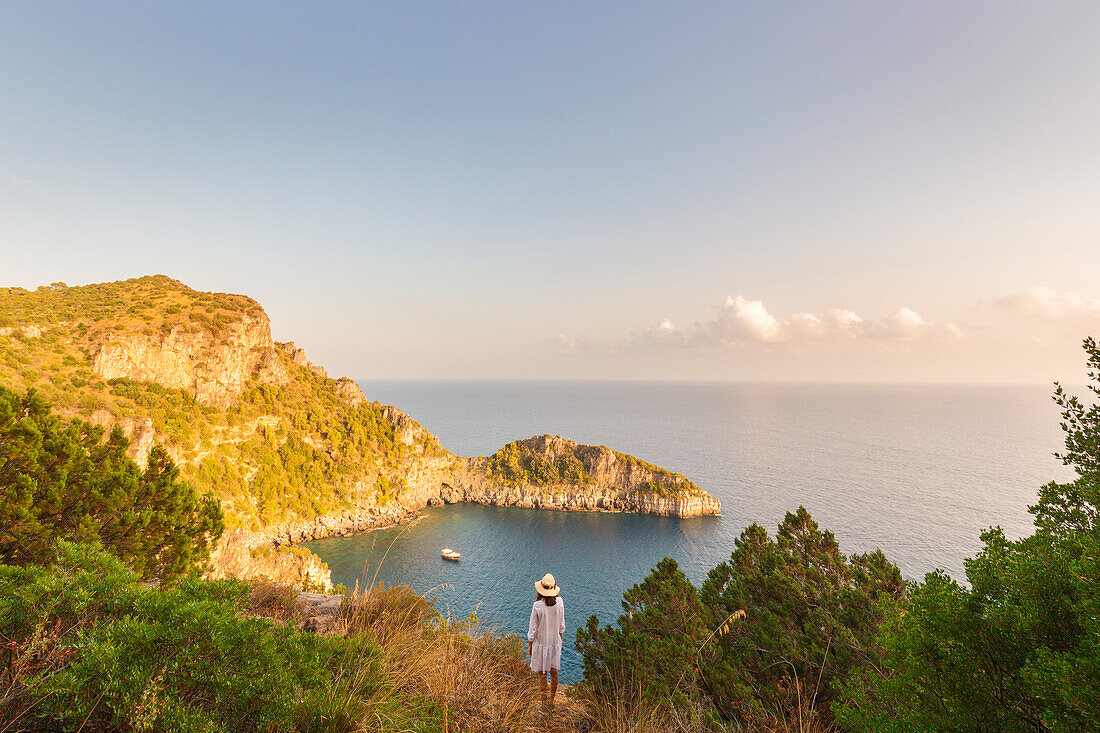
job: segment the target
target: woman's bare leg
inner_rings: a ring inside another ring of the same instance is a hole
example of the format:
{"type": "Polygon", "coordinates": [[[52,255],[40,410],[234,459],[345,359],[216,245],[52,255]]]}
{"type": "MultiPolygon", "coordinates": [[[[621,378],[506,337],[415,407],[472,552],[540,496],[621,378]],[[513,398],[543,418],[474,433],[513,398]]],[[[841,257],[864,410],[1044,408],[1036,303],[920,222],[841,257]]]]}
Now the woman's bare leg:
{"type": "MultiPolygon", "coordinates": [[[[544,703],[547,697],[547,681],[545,672],[538,673],[539,679],[540,691],[544,703]]],[[[556,681],[556,675],[555,678],[556,681]]]]}
{"type": "Polygon", "coordinates": [[[551,706],[553,705],[558,685],[558,670],[552,668],[550,671],[550,687],[549,698],[551,706]]]}

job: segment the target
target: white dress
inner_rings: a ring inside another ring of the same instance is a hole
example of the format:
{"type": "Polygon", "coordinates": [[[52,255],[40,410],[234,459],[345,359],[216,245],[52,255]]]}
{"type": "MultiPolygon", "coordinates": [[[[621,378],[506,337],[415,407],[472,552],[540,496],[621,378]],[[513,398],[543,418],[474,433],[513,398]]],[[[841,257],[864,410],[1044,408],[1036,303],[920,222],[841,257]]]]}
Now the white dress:
{"type": "Polygon", "coordinates": [[[534,602],[529,623],[528,641],[532,642],[530,669],[535,672],[545,672],[551,669],[559,669],[563,635],[565,628],[563,600],[559,597],[553,606],[547,606],[543,600],[539,599],[534,602]]]}

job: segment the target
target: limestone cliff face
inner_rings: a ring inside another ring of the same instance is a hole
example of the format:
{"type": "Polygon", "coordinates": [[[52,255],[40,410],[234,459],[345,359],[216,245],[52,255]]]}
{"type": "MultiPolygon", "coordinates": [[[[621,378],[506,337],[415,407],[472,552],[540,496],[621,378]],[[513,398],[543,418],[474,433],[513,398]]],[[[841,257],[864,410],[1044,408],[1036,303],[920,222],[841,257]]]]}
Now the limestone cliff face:
{"type": "Polygon", "coordinates": [[[296,552],[274,546],[267,535],[237,530],[233,530],[226,533],[213,552],[210,561],[211,569],[207,575],[213,579],[234,578],[245,580],[268,580],[272,582],[296,585],[303,588],[313,588],[332,589],[331,574],[327,565],[314,555],[302,550],[296,552]]]}
{"type": "Polygon", "coordinates": [[[475,474],[474,480],[464,484],[460,478],[452,485],[443,485],[439,496],[444,503],[474,503],[497,506],[508,506],[575,511],[601,511],[622,512],[684,518],[703,516],[716,516],[721,514],[720,501],[709,495],[666,497],[653,492],[602,485],[577,485],[571,484],[500,486],[485,481],[475,474]]]}
{"type": "Polygon", "coordinates": [[[466,458],[463,470],[456,471],[452,481],[441,487],[440,498],[446,503],[465,502],[495,505],[589,511],[617,511],[676,517],[717,515],[721,513],[720,502],[682,477],[612,450],[608,447],[581,444],[558,436],[541,435],[517,443],[530,455],[544,457],[551,465],[570,457],[579,459],[588,474],[584,483],[556,482],[537,484],[527,480],[508,485],[491,475],[489,458],[466,458]],[[663,495],[654,487],[677,486],[677,490],[663,495]]]}
{"type": "MultiPolygon", "coordinates": [[[[275,342],[275,346],[281,351],[291,357],[294,363],[300,366],[304,366],[314,374],[323,378],[328,378],[327,370],[324,367],[313,364],[307,358],[304,350],[296,346],[294,342],[275,342]]],[[[351,381],[343,377],[341,381],[351,381]]]]}
{"type": "Polygon", "coordinates": [[[215,333],[205,328],[176,326],[167,333],[153,335],[123,331],[110,333],[93,356],[93,371],[105,380],[117,378],[153,382],[166,387],[184,389],[194,394],[197,401],[204,405],[223,406],[230,405],[251,378],[258,378],[261,382],[285,384],[288,376],[271,338],[269,322],[266,315],[245,315],[215,333]]]}
{"type": "MultiPolygon", "coordinates": [[[[88,421],[100,426],[109,432],[116,427],[120,428],[125,436],[130,442],[128,454],[141,468],[146,465],[149,453],[158,440],[151,418],[117,418],[109,412],[102,410],[97,410],[88,417],[88,421]]],[[[180,462],[180,455],[170,446],[165,446],[169,454],[176,463],[180,462]]]]}
{"type": "Polygon", "coordinates": [[[357,407],[363,404],[367,401],[365,396],[358,385],[353,380],[346,378],[337,379],[334,387],[337,394],[353,407],[357,407]]]}

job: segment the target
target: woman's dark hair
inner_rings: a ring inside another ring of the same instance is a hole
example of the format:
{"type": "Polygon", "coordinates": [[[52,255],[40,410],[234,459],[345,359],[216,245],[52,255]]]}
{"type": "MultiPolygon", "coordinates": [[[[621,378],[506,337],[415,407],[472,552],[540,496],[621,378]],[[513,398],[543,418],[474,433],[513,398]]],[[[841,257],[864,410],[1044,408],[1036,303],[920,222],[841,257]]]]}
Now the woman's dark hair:
{"type": "Polygon", "coordinates": [[[547,606],[553,606],[556,604],[557,596],[545,596],[540,593],[536,590],[536,600],[542,599],[547,606]]]}

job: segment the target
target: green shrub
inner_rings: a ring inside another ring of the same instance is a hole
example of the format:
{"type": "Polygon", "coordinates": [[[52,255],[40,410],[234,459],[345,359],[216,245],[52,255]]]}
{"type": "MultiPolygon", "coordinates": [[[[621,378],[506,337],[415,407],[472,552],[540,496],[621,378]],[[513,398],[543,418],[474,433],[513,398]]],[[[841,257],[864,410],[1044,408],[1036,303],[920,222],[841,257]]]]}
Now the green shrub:
{"type": "Polygon", "coordinates": [[[578,485],[588,483],[591,479],[586,467],[576,456],[570,455],[559,460],[557,464],[557,469],[562,481],[565,483],[578,485]]]}
{"type": "Polygon", "coordinates": [[[648,481],[644,482],[638,486],[637,491],[642,492],[653,493],[664,498],[674,498],[680,495],[683,489],[683,484],[657,480],[659,481],[648,481]]]}
{"type": "Polygon", "coordinates": [[[544,485],[556,483],[560,481],[560,474],[555,464],[543,455],[536,454],[528,457],[527,464],[527,474],[530,482],[537,485],[544,485]]]}
{"type": "Polygon", "coordinates": [[[187,581],[169,591],[145,587],[115,559],[93,545],[60,544],[53,568],[0,566],[0,633],[8,642],[9,663],[0,676],[5,691],[0,699],[0,717],[13,721],[17,716],[50,730],[247,731],[359,730],[369,708],[385,710],[396,725],[413,730],[434,728],[431,720],[411,720],[401,711],[405,706],[388,691],[380,651],[366,636],[354,634],[346,638],[320,636],[243,615],[250,600],[250,588],[236,581],[187,581]]]}
{"type": "Polygon", "coordinates": [[[30,390],[23,397],[0,386],[0,560],[16,564],[39,563],[51,555],[56,538],[84,541],[98,539],[137,571],[169,581],[179,577],[207,559],[211,546],[223,531],[222,512],[213,496],[198,497],[191,486],[179,480],[179,471],[161,446],[153,447],[144,472],[127,455],[128,442],[117,428],[104,440],[104,429],[78,420],[67,423],[50,412],[49,405],[30,390]]]}
{"type": "Polygon", "coordinates": [[[611,699],[627,690],[656,705],[670,705],[681,711],[702,710],[729,724],[752,728],[789,711],[827,723],[839,684],[855,670],[872,668],[881,661],[875,637],[883,618],[882,608],[898,599],[905,588],[899,570],[879,552],[844,559],[831,532],[822,531],[802,507],[795,513],[788,513],[774,540],[756,523],[743,531],[729,560],[712,569],[698,591],[670,558],[664,558],[642,583],[624,593],[623,612],[616,625],[600,628],[594,615],[577,634],[576,649],[582,654],[586,683],[598,699],[611,699]]]}
{"type": "Polygon", "coordinates": [[[672,699],[682,705],[699,695],[699,648],[708,632],[709,619],[695,587],[679,568],[675,560],[665,557],[642,582],[624,593],[622,604],[623,613],[615,626],[600,627],[595,614],[577,631],[576,648],[582,654],[585,682],[601,697],[613,697],[621,689],[635,690],[641,698],[654,701],[672,699]]]}

